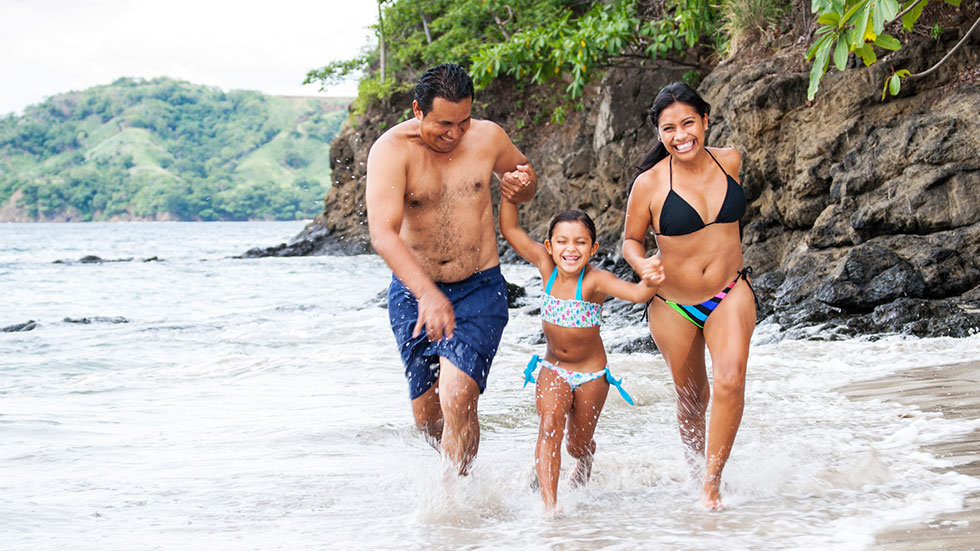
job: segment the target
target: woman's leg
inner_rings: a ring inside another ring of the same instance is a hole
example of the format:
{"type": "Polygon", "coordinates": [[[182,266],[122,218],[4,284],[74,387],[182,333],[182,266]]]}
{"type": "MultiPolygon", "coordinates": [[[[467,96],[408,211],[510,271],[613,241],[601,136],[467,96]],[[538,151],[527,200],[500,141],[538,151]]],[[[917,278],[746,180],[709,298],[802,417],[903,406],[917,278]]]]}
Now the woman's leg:
{"type": "Polygon", "coordinates": [[[609,385],[603,376],[583,384],[574,390],[572,407],[568,416],[566,448],[571,456],[578,460],[575,470],[571,478],[571,483],[576,486],[587,483],[591,475],[591,470],[596,444],[593,438],[598,419],[603,407],[609,391],[609,385]]]}
{"type": "Polygon", "coordinates": [[[700,329],[675,311],[660,299],[654,299],[649,309],[650,330],[658,349],[664,358],[671,372],[677,398],[677,417],[681,438],[695,456],[703,458],[705,451],[705,416],[710,396],[710,389],[706,373],[704,352],[705,348],[704,338],[700,329]]]}
{"type": "Polygon", "coordinates": [[[540,420],[538,440],[535,452],[536,470],[542,497],[547,512],[556,514],[557,500],[557,488],[561,464],[561,445],[565,423],[573,402],[573,392],[564,380],[548,368],[542,367],[539,373],[536,388],[536,405],[540,420]]]}
{"type": "Polygon", "coordinates": [[[743,411],[746,369],[750,341],[756,322],[755,296],[746,281],[739,281],[709,317],[704,327],[704,336],[712,361],[713,397],[708,430],[705,477],[701,500],[705,506],[714,509],[721,508],[720,488],[722,471],[729,456],[739,427],[743,411]]]}

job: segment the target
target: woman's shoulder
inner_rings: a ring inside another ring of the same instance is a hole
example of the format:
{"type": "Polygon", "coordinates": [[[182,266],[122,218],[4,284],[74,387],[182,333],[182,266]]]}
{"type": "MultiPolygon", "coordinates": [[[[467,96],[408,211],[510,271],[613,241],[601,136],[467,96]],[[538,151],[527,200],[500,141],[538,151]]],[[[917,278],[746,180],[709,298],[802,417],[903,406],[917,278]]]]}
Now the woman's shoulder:
{"type": "Polygon", "coordinates": [[[707,149],[723,167],[728,173],[737,178],[741,162],[741,157],[738,151],[734,148],[729,147],[723,148],[708,147],[707,149]]]}
{"type": "Polygon", "coordinates": [[[669,185],[669,156],[661,160],[652,167],[639,174],[634,181],[634,187],[639,187],[648,191],[652,191],[663,185],[669,185]]]}

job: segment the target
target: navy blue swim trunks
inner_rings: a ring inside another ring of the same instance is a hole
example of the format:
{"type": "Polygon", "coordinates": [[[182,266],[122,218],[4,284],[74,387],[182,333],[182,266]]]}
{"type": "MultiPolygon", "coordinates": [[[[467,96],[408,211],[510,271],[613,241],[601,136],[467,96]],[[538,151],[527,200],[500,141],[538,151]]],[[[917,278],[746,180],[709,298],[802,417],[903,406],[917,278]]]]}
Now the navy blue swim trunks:
{"type": "Polygon", "coordinates": [[[508,319],[507,287],[499,266],[476,273],[460,282],[436,284],[452,303],[455,315],[455,327],[452,338],[429,343],[424,329],[416,338],[412,337],[418,315],[417,299],[398,278],[393,275],[388,292],[388,309],[390,322],[405,368],[411,400],[421,396],[439,379],[439,357],[446,358],[478,383],[481,393],[485,390],[490,367],[508,319]]]}

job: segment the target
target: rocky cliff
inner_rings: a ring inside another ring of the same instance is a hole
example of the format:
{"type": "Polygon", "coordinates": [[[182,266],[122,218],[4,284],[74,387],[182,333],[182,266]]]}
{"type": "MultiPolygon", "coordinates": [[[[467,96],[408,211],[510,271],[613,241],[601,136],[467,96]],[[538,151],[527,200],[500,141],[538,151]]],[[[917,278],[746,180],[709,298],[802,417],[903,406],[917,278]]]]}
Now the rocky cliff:
{"type": "MultiPolygon", "coordinates": [[[[814,103],[806,102],[807,72],[800,51],[751,63],[729,62],[714,69],[698,88],[712,106],[710,145],[737,147],[744,158],[740,177],[751,203],[742,225],[746,263],[754,267],[760,319],[780,324],[786,336],[820,338],[889,333],[965,336],[980,328],[980,71],[980,38],[975,37],[928,79],[906,82],[899,97],[881,101],[881,84],[892,66],[922,71],[940,59],[958,37],[950,32],[944,41],[923,41],[909,46],[870,67],[828,74],[814,103]]],[[[540,183],[537,198],[522,208],[523,222],[533,235],[543,235],[550,214],[566,208],[582,208],[595,217],[605,249],[604,264],[628,274],[617,255],[632,167],[650,147],[655,134],[645,115],[660,86],[679,79],[687,68],[652,62],[642,69],[612,70],[586,92],[583,110],[572,110],[562,126],[543,122],[534,92],[504,82],[478,94],[474,115],[498,121],[535,165],[540,183]]],[[[247,255],[369,253],[363,201],[366,157],[371,143],[402,116],[410,96],[392,97],[389,109],[376,109],[334,140],[331,152],[334,181],[321,216],[291,243],[247,255]]]]}

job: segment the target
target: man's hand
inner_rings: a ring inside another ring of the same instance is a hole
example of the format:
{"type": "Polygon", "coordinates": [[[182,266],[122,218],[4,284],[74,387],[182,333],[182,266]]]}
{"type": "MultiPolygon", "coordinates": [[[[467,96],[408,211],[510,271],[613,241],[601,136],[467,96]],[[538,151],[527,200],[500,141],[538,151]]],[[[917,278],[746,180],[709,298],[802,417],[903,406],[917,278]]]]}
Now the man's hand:
{"type": "Polygon", "coordinates": [[[417,297],[418,305],[418,318],[413,333],[413,338],[417,337],[424,327],[429,341],[433,342],[444,338],[448,339],[452,338],[455,327],[455,314],[451,303],[443,293],[437,289],[432,290],[417,297]]]}
{"type": "Polygon", "coordinates": [[[504,198],[512,202],[517,203],[526,202],[531,200],[536,192],[537,182],[536,174],[530,164],[517,165],[515,171],[505,172],[501,178],[500,191],[504,198]]]}

